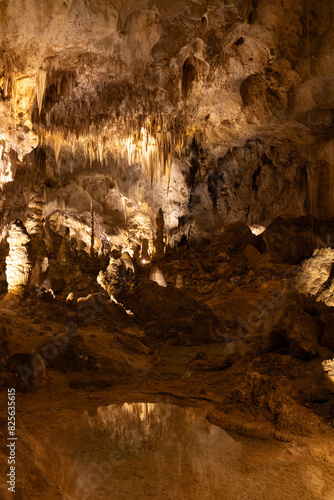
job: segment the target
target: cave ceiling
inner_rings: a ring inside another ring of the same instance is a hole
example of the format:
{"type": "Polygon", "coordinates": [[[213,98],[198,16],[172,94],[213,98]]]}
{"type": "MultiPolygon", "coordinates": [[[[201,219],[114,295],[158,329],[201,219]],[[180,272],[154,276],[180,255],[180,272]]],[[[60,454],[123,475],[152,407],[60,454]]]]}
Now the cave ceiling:
{"type": "Polygon", "coordinates": [[[131,1],[89,0],[1,0],[0,5],[0,31],[2,40],[0,58],[0,180],[3,190],[0,210],[3,223],[8,224],[17,216],[27,221],[32,182],[36,191],[37,176],[43,175],[46,190],[45,215],[51,218],[57,211],[65,221],[88,214],[93,199],[99,230],[112,234],[111,227],[125,228],[138,238],[148,234],[158,210],[162,206],[168,231],[180,235],[180,220],[185,231],[196,233],[239,219],[251,224],[268,224],[275,216],[302,216],[312,209],[318,217],[334,216],[330,195],[323,187],[332,183],[334,112],[334,69],[333,2],[318,0],[272,0],[191,1],[135,0],[131,1]]]}

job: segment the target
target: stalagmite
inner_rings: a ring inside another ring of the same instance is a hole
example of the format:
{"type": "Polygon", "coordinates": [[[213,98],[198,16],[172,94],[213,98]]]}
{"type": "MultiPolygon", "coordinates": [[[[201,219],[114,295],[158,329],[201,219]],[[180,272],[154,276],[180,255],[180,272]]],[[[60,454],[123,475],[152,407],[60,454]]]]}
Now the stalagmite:
{"type": "Polygon", "coordinates": [[[148,251],[149,255],[153,255],[154,253],[154,235],[153,231],[151,231],[148,243],[148,251]]]}
{"type": "Polygon", "coordinates": [[[31,267],[29,256],[29,249],[30,239],[25,227],[21,220],[17,219],[12,225],[8,235],[9,250],[9,254],[6,258],[6,275],[8,286],[8,293],[19,296],[23,296],[28,283],[31,267]]]}
{"type": "Polygon", "coordinates": [[[29,234],[36,236],[37,240],[42,240],[44,236],[44,213],[46,198],[46,194],[44,180],[42,177],[39,177],[35,183],[33,191],[30,196],[28,204],[30,211],[26,225],[29,234]]]}
{"type": "Polygon", "coordinates": [[[142,243],[141,250],[141,259],[145,260],[148,259],[149,255],[148,250],[149,252],[149,243],[148,239],[144,238],[142,243]]]}
{"type": "Polygon", "coordinates": [[[179,289],[183,287],[183,282],[182,275],[178,274],[176,280],[175,287],[179,289]]]}
{"type": "Polygon", "coordinates": [[[167,285],[164,276],[162,272],[157,266],[153,266],[153,267],[150,273],[149,279],[152,281],[156,282],[159,286],[166,287],[167,287],[167,285]]]}
{"type": "Polygon", "coordinates": [[[155,257],[159,259],[163,257],[164,253],[164,219],[162,210],[160,207],[156,220],[156,232],[155,253],[155,257]]]}
{"type": "Polygon", "coordinates": [[[94,218],[93,204],[93,200],[91,198],[91,233],[90,252],[90,257],[93,258],[94,256],[94,218]]]}

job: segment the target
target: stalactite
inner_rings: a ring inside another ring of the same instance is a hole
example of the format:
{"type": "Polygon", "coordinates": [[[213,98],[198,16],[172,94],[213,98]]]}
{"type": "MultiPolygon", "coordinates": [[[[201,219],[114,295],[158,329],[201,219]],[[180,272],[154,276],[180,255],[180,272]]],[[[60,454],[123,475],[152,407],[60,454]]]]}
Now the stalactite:
{"type": "Polygon", "coordinates": [[[128,215],[127,212],[127,199],[123,196],[122,195],[123,209],[124,217],[124,221],[127,222],[128,215]]]}
{"type": "Polygon", "coordinates": [[[91,168],[92,166],[92,165],[94,158],[95,154],[94,156],[94,151],[92,143],[90,141],[88,149],[89,153],[89,162],[91,168]]]}
{"type": "Polygon", "coordinates": [[[168,153],[166,164],[166,183],[167,195],[169,191],[170,180],[171,170],[171,155],[172,154],[168,153]]]}
{"type": "Polygon", "coordinates": [[[37,102],[38,106],[39,114],[41,114],[42,105],[45,91],[46,81],[47,75],[46,71],[42,70],[39,70],[36,76],[36,82],[37,102]]]}
{"type": "Polygon", "coordinates": [[[99,160],[99,161],[102,165],[104,158],[103,149],[103,145],[102,141],[99,140],[98,143],[99,160]]]}
{"type": "Polygon", "coordinates": [[[54,143],[54,149],[56,162],[58,162],[58,160],[62,143],[62,142],[61,138],[59,134],[56,134],[53,139],[54,143]]]}
{"type": "Polygon", "coordinates": [[[103,163],[107,155],[111,156],[117,164],[126,161],[129,166],[141,163],[144,171],[152,186],[156,182],[161,183],[165,178],[167,195],[169,191],[172,163],[174,156],[181,157],[184,144],[185,123],[183,119],[171,117],[153,107],[149,108],[145,102],[136,102],[136,112],[132,111],[134,104],[129,97],[124,98],[124,93],[129,87],[128,83],[120,88],[112,86],[112,92],[106,85],[106,91],[101,93],[100,97],[93,99],[86,99],[79,93],[71,92],[75,85],[75,72],[64,74],[59,72],[54,74],[48,74],[48,83],[56,81],[58,92],[62,92],[61,88],[63,80],[66,75],[66,84],[69,91],[43,116],[36,128],[43,131],[40,136],[46,135],[48,144],[53,144],[55,151],[55,157],[58,158],[61,146],[71,148],[73,156],[75,151],[82,150],[91,167],[95,161],[103,163]],[[124,99],[129,99],[125,111],[121,104],[119,108],[110,110],[110,94],[113,102],[119,96],[120,102],[124,105],[124,99]],[[98,120],[92,122],[88,116],[98,116],[98,120]],[[108,115],[105,110],[108,109],[108,115]]]}
{"type": "Polygon", "coordinates": [[[11,102],[12,110],[15,123],[16,123],[16,118],[17,98],[17,85],[16,72],[13,72],[11,76],[12,91],[11,102]]]}

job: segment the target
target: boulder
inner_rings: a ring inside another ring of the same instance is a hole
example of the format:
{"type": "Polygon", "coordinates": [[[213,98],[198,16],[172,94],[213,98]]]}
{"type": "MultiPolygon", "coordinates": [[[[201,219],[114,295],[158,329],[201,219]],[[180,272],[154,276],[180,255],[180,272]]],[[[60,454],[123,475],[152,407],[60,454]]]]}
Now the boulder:
{"type": "Polygon", "coordinates": [[[247,245],[247,246],[244,251],[243,254],[244,259],[250,264],[254,264],[258,263],[261,259],[262,255],[255,247],[251,245],[247,245]]]}
{"type": "Polygon", "coordinates": [[[149,281],[144,276],[140,276],[129,290],[121,293],[117,300],[127,309],[132,311],[136,320],[142,322],[146,325],[145,332],[149,339],[153,341],[167,341],[177,345],[194,345],[221,341],[224,329],[216,316],[207,305],[195,300],[184,291],[180,291],[175,287],[166,287],[158,286],[156,282],[149,281]]]}
{"type": "Polygon", "coordinates": [[[304,360],[309,360],[315,358],[318,353],[318,338],[320,334],[320,329],[318,324],[315,319],[304,311],[300,304],[290,303],[273,312],[264,322],[263,334],[259,339],[259,344],[265,351],[270,352],[279,349],[287,350],[291,355],[304,360]]]}
{"type": "Polygon", "coordinates": [[[262,252],[270,252],[273,262],[295,264],[302,259],[311,256],[315,247],[322,247],[327,246],[325,242],[333,238],[334,228],[332,220],[323,221],[313,218],[313,221],[310,216],[304,216],[293,219],[285,219],[281,217],[276,218],[261,235],[257,236],[254,245],[262,252]]]}
{"type": "Polygon", "coordinates": [[[244,249],[255,240],[255,237],[250,229],[244,222],[240,221],[236,221],[223,228],[222,233],[220,239],[220,243],[222,247],[231,251],[243,252],[244,249]]]}

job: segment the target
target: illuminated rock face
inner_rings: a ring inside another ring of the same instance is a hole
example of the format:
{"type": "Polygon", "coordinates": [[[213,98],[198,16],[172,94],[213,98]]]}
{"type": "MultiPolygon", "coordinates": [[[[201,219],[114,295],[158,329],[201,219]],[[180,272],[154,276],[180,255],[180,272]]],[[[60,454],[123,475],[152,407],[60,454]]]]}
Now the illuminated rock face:
{"type": "Polygon", "coordinates": [[[12,225],[8,235],[9,250],[9,254],[6,259],[6,275],[8,286],[8,293],[20,296],[24,295],[25,288],[29,280],[30,269],[31,269],[29,258],[29,246],[30,238],[23,224],[20,220],[16,220],[12,225]]]}
{"type": "Polygon", "coordinates": [[[324,302],[327,306],[334,307],[334,249],[330,248],[324,248],[315,250],[312,257],[304,262],[301,270],[297,277],[297,288],[300,293],[309,294],[315,297],[316,301],[324,302]]]}

